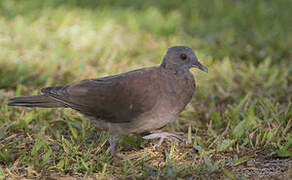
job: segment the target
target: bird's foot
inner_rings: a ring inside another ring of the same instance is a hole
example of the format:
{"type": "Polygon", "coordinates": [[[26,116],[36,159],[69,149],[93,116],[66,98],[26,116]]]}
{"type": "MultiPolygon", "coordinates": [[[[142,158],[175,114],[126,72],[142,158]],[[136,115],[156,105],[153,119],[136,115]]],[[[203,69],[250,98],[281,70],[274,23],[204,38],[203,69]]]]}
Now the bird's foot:
{"type": "Polygon", "coordinates": [[[111,136],[108,141],[109,141],[110,145],[110,149],[111,157],[113,157],[115,153],[115,150],[116,142],[111,136]]]}
{"type": "Polygon", "coordinates": [[[117,141],[121,138],[119,136],[115,136],[111,135],[109,138],[109,140],[108,140],[110,144],[110,149],[111,157],[113,157],[115,153],[116,147],[116,145],[117,141]]]}
{"type": "Polygon", "coordinates": [[[153,133],[149,135],[142,137],[145,139],[155,139],[160,138],[159,142],[156,144],[155,144],[153,148],[155,149],[161,145],[165,138],[166,139],[171,139],[169,140],[177,139],[181,141],[185,140],[184,139],[183,137],[175,133],[165,132],[161,132],[157,133],[153,133]]]}

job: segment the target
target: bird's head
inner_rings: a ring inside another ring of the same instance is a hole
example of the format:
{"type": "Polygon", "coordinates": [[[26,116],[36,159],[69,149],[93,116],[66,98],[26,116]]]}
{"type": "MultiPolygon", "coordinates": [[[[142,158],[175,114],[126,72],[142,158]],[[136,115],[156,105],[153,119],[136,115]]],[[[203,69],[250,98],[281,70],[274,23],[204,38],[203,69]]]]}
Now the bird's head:
{"type": "Polygon", "coordinates": [[[190,48],[185,46],[172,46],[174,47],[170,47],[165,55],[161,65],[162,67],[167,68],[173,69],[179,71],[183,71],[188,70],[193,67],[196,68],[197,68],[205,72],[208,72],[208,69],[199,62],[194,51],[190,48]]]}

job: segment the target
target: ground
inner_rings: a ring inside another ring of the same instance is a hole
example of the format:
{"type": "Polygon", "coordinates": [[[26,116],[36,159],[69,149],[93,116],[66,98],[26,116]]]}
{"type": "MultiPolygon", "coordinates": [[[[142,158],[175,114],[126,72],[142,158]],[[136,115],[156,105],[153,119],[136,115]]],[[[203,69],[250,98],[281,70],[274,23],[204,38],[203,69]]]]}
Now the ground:
{"type": "Polygon", "coordinates": [[[127,1],[106,1],[46,0],[42,1],[32,0],[23,1],[9,0],[1,0],[0,6],[0,178],[14,179],[19,178],[37,179],[41,178],[62,179],[71,179],[83,177],[90,179],[280,179],[292,178],[292,108],[291,17],[292,3],[284,0],[274,1],[192,1],[149,1],[145,2],[127,1]],[[159,65],[167,48],[174,45],[185,45],[193,48],[197,54],[198,58],[209,70],[208,74],[192,69],[197,83],[197,89],[191,102],[181,114],[178,120],[160,130],[179,133],[185,138],[185,142],[175,141],[165,141],[160,147],[152,149],[157,140],[144,140],[138,135],[130,135],[119,142],[116,156],[112,158],[109,153],[108,134],[97,127],[85,117],[69,109],[36,109],[9,107],[5,105],[10,97],[37,94],[42,87],[76,82],[83,79],[111,75],[143,67],[159,65]]]}

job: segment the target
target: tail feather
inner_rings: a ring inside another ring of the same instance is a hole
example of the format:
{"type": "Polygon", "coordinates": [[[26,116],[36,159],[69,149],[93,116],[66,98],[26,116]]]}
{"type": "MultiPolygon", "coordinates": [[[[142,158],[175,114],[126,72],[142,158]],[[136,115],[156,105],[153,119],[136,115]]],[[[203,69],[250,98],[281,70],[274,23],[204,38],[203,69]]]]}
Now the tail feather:
{"type": "Polygon", "coordinates": [[[16,97],[9,99],[8,107],[9,106],[16,106],[33,107],[38,107],[49,108],[60,107],[64,107],[66,106],[62,103],[57,101],[56,100],[44,95],[37,95],[35,96],[28,96],[16,97]]]}

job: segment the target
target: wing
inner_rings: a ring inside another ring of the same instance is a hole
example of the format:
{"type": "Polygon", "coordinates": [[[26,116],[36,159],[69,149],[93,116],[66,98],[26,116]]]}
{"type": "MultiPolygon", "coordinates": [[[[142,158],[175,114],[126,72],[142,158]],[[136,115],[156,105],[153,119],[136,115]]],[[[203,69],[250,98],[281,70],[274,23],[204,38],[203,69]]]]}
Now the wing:
{"type": "Polygon", "coordinates": [[[69,107],[89,116],[93,116],[97,118],[100,118],[113,123],[118,123],[129,122],[144,112],[150,111],[155,106],[157,99],[160,95],[160,89],[159,84],[157,81],[159,74],[159,68],[146,68],[125,73],[118,75],[95,79],[82,80],[81,82],[64,86],[50,87],[42,89],[43,93],[65,104],[65,106],[69,107]]]}

